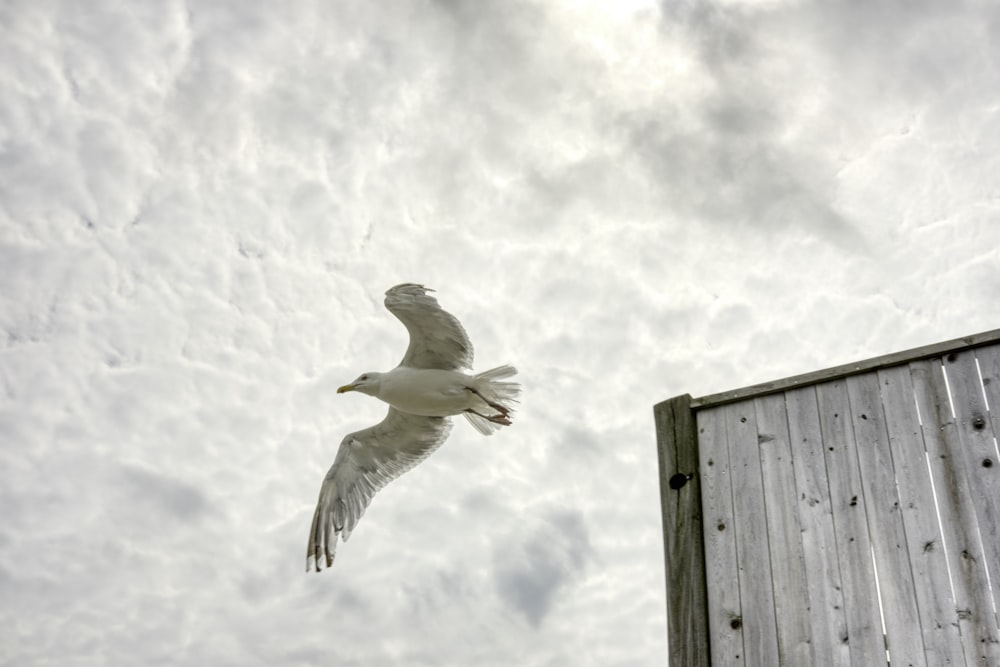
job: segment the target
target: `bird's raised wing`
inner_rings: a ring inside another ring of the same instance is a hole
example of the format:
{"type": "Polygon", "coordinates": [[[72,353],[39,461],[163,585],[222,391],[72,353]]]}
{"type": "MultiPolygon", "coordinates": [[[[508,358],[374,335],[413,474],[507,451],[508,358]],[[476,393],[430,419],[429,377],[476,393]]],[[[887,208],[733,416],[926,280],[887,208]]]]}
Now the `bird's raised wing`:
{"type": "Polygon", "coordinates": [[[453,370],[471,368],[473,360],[473,347],[464,329],[456,318],[441,308],[435,298],[429,295],[430,290],[420,285],[407,283],[395,286],[386,292],[385,305],[406,327],[410,336],[409,345],[400,365],[415,368],[453,370]]]}
{"type": "Polygon", "coordinates": [[[317,572],[321,570],[323,558],[328,568],[332,565],[339,536],[346,541],[366,509],[375,493],[387,484],[422,461],[444,442],[452,427],[449,419],[438,417],[424,417],[401,412],[390,407],[383,421],[372,427],[347,435],[342,441],[334,462],[322,483],[312,524],[307,552],[307,572],[312,560],[317,572]]]}

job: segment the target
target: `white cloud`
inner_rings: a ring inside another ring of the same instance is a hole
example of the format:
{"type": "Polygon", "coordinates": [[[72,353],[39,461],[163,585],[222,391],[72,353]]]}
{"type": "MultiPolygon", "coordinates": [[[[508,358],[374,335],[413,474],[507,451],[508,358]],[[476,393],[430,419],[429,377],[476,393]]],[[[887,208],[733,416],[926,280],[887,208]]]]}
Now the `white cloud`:
{"type": "Polygon", "coordinates": [[[577,576],[586,565],[590,554],[590,548],[586,525],[578,512],[568,511],[540,511],[533,507],[533,514],[542,514],[541,522],[530,521],[518,526],[515,534],[509,535],[495,546],[495,584],[501,598],[523,615],[536,628],[544,621],[557,601],[560,591],[577,576]]]}

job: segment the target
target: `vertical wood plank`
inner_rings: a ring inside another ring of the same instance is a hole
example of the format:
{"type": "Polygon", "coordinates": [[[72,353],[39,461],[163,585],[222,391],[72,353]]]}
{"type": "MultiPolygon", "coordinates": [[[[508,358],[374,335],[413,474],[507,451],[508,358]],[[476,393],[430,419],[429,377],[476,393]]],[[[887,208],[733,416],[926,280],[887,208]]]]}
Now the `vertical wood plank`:
{"type": "Polygon", "coordinates": [[[923,423],[922,430],[929,463],[936,490],[945,550],[953,585],[956,613],[967,665],[972,666],[1000,665],[1000,645],[992,617],[992,606],[975,513],[975,502],[969,486],[956,425],[951,413],[950,401],[942,372],[941,359],[912,362],[909,366],[916,399],[923,423]]]}
{"type": "Polygon", "coordinates": [[[752,400],[726,405],[724,409],[733,493],[733,524],[736,540],[744,648],[744,663],[749,666],[772,667],[778,664],[777,637],[767,525],[760,457],[758,447],[756,416],[752,400]]]}
{"type": "Polygon", "coordinates": [[[786,392],[785,397],[797,493],[796,502],[802,533],[803,555],[808,576],[809,624],[812,630],[811,658],[808,664],[814,667],[845,667],[851,664],[850,649],[843,639],[847,635],[841,577],[838,562],[836,540],[822,440],[815,387],[802,387],[786,392]]]}
{"type": "Polygon", "coordinates": [[[988,409],[993,430],[994,436],[1000,437],[1000,345],[996,344],[976,349],[976,355],[979,362],[982,378],[984,391],[988,399],[988,409]]]}
{"type": "Polygon", "coordinates": [[[711,583],[708,588],[708,626],[713,661],[718,665],[743,665],[743,621],[740,603],[732,497],[732,480],[728,453],[725,412],[721,407],[696,412],[698,430],[706,565],[706,580],[711,583]]]}
{"type": "Polygon", "coordinates": [[[891,663],[917,667],[926,665],[920,633],[915,590],[907,551],[905,534],[895,482],[895,474],[881,402],[877,375],[867,374],[847,378],[847,382],[866,506],[880,589],[887,644],[891,663]]]}
{"type": "MultiPolygon", "coordinates": [[[[944,364],[952,394],[957,430],[963,453],[966,472],[975,503],[975,511],[987,569],[993,584],[994,610],[1000,605],[1000,462],[997,458],[993,429],[986,408],[983,396],[983,389],[975,363],[975,351],[970,350],[945,356],[944,364]]],[[[994,627],[998,624],[994,615],[994,627]]]]}
{"type": "Polygon", "coordinates": [[[928,665],[963,665],[965,661],[948,571],[926,457],[909,368],[899,366],[878,371],[878,378],[906,539],[906,546],[915,590],[925,655],[928,665]]]}
{"type": "Polygon", "coordinates": [[[879,614],[879,603],[869,534],[867,511],[860,472],[846,381],[842,379],[817,385],[817,394],[823,449],[828,475],[839,562],[842,579],[847,631],[844,641],[849,645],[852,664],[859,667],[886,663],[885,640],[879,614]]]}
{"type": "Polygon", "coordinates": [[[683,395],[656,405],[654,409],[657,437],[666,572],[669,664],[698,667],[710,667],[706,585],[697,435],[690,405],[691,395],[683,395]]]}
{"type": "Polygon", "coordinates": [[[758,398],[754,401],[765,507],[766,511],[778,639],[779,661],[775,664],[787,666],[806,665],[811,663],[810,649],[811,635],[807,578],[802,547],[802,530],[797,510],[795,478],[784,397],[782,393],[758,398]]]}

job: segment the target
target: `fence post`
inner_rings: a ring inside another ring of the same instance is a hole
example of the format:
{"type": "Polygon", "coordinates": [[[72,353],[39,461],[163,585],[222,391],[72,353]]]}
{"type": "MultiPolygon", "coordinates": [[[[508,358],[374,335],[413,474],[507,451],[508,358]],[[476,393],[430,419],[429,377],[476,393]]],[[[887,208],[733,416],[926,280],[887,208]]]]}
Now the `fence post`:
{"type": "Polygon", "coordinates": [[[697,433],[690,395],[686,394],[661,402],[653,407],[656,426],[665,557],[669,654],[669,664],[674,667],[710,667],[710,656],[704,546],[697,433]]]}

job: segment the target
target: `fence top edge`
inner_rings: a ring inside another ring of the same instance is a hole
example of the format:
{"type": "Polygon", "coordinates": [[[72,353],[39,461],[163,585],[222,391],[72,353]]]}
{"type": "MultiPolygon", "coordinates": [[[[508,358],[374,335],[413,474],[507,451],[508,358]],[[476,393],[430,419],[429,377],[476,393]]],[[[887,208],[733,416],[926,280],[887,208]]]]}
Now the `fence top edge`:
{"type": "Polygon", "coordinates": [[[734,402],[780,392],[799,387],[843,378],[854,375],[899,365],[1000,342],[1000,328],[980,333],[836,366],[821,370],[797,375],[691,399],[691,410],[714,407],[734,402]]]}

